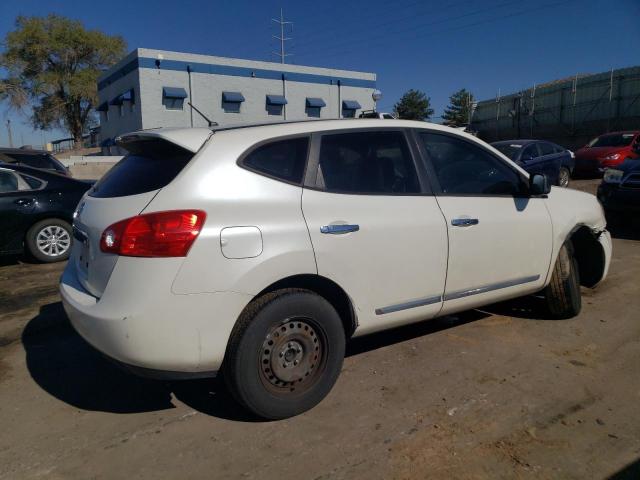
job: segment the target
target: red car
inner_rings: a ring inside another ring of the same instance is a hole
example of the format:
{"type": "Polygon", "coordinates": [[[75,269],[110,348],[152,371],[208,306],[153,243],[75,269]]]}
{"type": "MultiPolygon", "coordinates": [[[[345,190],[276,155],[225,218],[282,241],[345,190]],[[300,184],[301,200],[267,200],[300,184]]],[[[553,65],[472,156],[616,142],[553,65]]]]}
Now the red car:
{"type": "Polygon", "coordinates": [[[575,152],[575,172],[579,174],[596,174],[601,173],[607,168],[615,167],[621,164],[627,159],[640,158],[640,131],[624,131],[622,132],[613,132],[601,135],[590,142],[584,147],[575,152]]]}

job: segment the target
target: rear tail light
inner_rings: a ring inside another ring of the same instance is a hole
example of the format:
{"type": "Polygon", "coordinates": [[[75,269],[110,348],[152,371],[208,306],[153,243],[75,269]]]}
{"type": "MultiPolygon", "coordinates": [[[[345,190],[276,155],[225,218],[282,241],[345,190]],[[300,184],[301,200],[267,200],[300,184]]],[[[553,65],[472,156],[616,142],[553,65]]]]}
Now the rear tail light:
{"type": "Polygon", "coordinates": [[[123,256],[146,257],[181,257],[186,256],[193,243],[198,236],[206,218],[205,212],[198,210],[176,210],[143,214],[120,221],[106,228],[101,237],[100,248],[104,253],[111,253],[123,256]]]}

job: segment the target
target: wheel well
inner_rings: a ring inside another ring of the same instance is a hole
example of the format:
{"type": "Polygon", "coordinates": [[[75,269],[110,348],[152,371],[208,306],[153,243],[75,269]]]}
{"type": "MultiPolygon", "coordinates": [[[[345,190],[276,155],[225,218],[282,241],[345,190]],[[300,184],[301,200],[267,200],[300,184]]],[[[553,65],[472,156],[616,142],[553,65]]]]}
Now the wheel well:
{"type": "Polygon", "coordinates": [[[342,321],[347,339],[352,336],[357,326],[357,320],[351,300],[343,289],[337,284],[328,278],[313,274],[302,274],[285,278],[278,281],[266,288],[257,295],[254,300],[268,293],[285,288],[303,288],[314,292],[326,299],[336,310],[342,321]]]}
{"type": "Polygon", "coordinates": [[[593,287],[600,281],[603,275],[605,267],[605,254],[602,247],[598,241],[597,236],[587,226],[581,226],[571,234],[570,238],[574,251],[574,255],[578,264],[581,285],[588,287],[593,287]]]}

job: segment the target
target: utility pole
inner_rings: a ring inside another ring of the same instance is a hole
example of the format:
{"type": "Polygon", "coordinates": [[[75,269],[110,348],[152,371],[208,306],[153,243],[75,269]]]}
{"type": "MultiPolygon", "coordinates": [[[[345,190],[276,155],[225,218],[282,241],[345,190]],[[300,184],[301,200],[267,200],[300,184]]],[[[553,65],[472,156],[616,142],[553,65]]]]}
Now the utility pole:
{"type": "Polygon", "coordinates": [[[6,125],[7,125],[8,136],[9,142],[9,147],[12,148],[13,148],[13,144],[11,127],[11,123],[10,119],[7,119],[6,125]]]}
{"type": "Polygon", "coordinates": [[[277,23],[280,27],[280,36],[271,36],[280,41],[280,52],[271,52],[276,56],[280,57],[280,61],[283,65],[285,63],[285,59],[287,56],[291,56],[291,54],[285,54],[285,41],[291,40],[292,38],[284,36],[285,24],[293,25],[293,22],[284,20],[283,11],[281,7],[280,12],[280,19],[272,19],[273,22],[277,23]]]}

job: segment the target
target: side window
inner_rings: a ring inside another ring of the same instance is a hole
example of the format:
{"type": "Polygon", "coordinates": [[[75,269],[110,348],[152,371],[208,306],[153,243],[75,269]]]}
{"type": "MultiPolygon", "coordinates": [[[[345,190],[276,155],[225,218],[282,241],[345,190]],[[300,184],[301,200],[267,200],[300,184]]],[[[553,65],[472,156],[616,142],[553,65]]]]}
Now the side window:
{"type": "Polygon", "coordinates": [[[419,193],[420,189],[416,171],[404,134],[398,131],[378,131],[374,132],[362,132],[322,135],[317,180],[318,186],[329,192],[383,194],[389,195],[419,193]]]}
{"type": "Polygon", "coordinates": [[[523,151],[520,157],[521,162],[522,161],[527,161],[535,158],[539,156],[538,149],[536,144],[531,144],[526,147],[523,151]]]}
{"type": "Polygon", "coordinates": [[[554,154],[555,152],[554,146],[552,144],[545,142],[539,142],[538,145],[540,151],[540,155],[542,156],[547,155],[554,154]]]}
{"type": "Polygon", "coordinates": [[[308,136],[272,142],[261,146],[248,154],[241,162],[244,166],[250,169],[288,182],[301,183],[306,163],[309,140],[308,136]]]}
{"type": "Polygon", "coordinates": [[[26,184],[27,188],[26,189],[32,190],[36,190],[42,188],[45,184],[46,183],[41,180],[37,179],[37,178],[26,175],[20,175],[22,181],[23,180],[26,184]]]}
{"type": "Polygon", "coordinates": [[[558,145],[554,144],[552,144],[554,149],[554,153],[558,154],[566,152],[564,151],[566,150],[562,147],[558,145]]]}
{"type": "Polygon", "coordinates": [[[470,142],[447,135],[426,132],[419,135],[434,170],[443,194],[488,195],[513,195],[521,192],[523,182],[518,173],[502,161],[480,147],[475,145],[470,142]]]}
{"type": "Polygon", "coordinates": [[[7,171],[0,171],[0,194],[3,193],[14,192],[19,190],[18,181],[18,177],[14,173],[7,171]]]}

